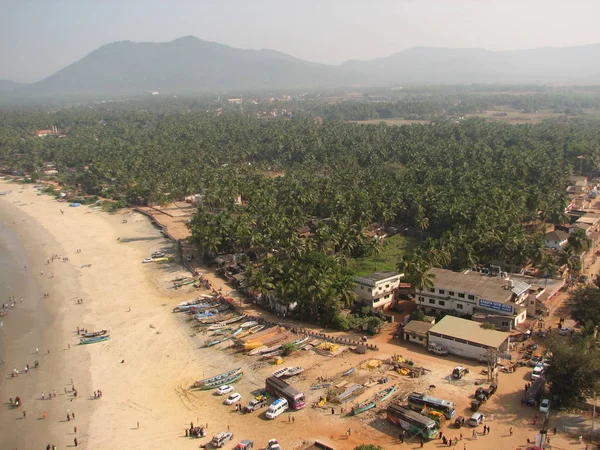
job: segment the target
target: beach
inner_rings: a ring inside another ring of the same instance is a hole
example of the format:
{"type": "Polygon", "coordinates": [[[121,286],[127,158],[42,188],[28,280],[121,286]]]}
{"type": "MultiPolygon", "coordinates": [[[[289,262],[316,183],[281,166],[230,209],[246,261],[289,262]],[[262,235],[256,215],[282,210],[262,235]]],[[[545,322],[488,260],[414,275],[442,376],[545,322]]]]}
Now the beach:
{"type": "Polygon", "coordinates": [[[185,389],[195,374],[202,374],[200,362],[194,355],[193,343],[171,312],[171,299],[188,298],[194,294],[181,290],[172,294],[162,289],[158,279],[176,275],[160,272],[161,268],[144,266],[140,263],[151,251],[169,249],[172,245],[141,215],[109,215],[88,207],[72,208],[47,196],[39,195],[33,187],[4,183],[3,189],[12,190],[11,194],[0,198],[0,209],[5,245],[12,244],[12,269],[26,266],[4,294],[24,298],[4,317],[3,336],[8,345],[2,368],[5,376],[1,389],[3,403],[18,395],[22,398],[23,408],[3,410],[0,416],[3,431],[3,445],[8,443],[10,448],[43,448],[50,443],[62,448],[72,444],[75,436],[84,448],[117,448],[127,441],[128,448],[159,448],[173,445],[172,438],[179,436],[192,416],[195,421],[197,415],[181,404],[177,391],[185,389]],[[108,342],[84,346],[78,345],[77,327],[93,330],[111,327],[112,337],[108,342]],[[37,359],[40,367],[14,378],[9,376],[12,368],[22,369],[37,359]],[[103,397],[95,400],[93,393],[102,389],[103,397]],[[48,392],[56,390],[56,397],[48,400],[48,392]],[[67,412],[76,414],[75,420],[67,420],[67,412]],[[77,390],[77,398],[71,392],[74,385],[77,390]],[[44,411],[48,414],[45,419],[39,421],[44,411]],[[59,256],[48,264],[54,254],[59,256]],[[28,417],[21,417],[24,409],[28,417]]]}

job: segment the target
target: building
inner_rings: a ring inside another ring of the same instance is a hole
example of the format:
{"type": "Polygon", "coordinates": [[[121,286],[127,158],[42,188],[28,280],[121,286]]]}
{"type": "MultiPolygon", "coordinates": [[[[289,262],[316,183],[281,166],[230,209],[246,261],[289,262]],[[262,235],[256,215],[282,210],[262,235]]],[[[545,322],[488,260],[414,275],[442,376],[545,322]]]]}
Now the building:
{"type": "Polygon", "coordinates": [[[409,342],[413,342],[423,346],[427,348],[428,342],[428,333],[434,325],[434,323],[425,322],[416,320],[412,320],[407,324],[403,327],[402,334],[403,339],[409,342]]]}
{"type": "Polygon", "coordinates": [[[515,327],[526,320],[526,308],[522,306],[525,301],[530,285],[521,280],[509,279],[473,271],[457,272],[433,267],[430,272],[435,276],[432,288],[417,292],[417,306],[426,313],[447,313],[457,316],[470,316],[477,313],[506,316],[510,328],[515,327]]]}
{"type": "Polygon", "coordinates": [[[44,137],[48,135],[54,135],[58,133],[57,131],[57,127],[53,125],[52,129],[36,130],[36,132],[35,132],[37,137],[44,137]]]}
{"type": "Polygon", "coordinates": [[[559,230],[555,230],[545,234],[544,239],[546,247],[551,248],[558,250],[562,250],[567,243],[568,238],[568,234],[563,231],[559,230]]]}
{"type": "Polygon", "coordinates": [[[355,292],[358,297],[358,301],[375,309],[383,309],[393,301],[395,292],[399,285],[403,274],[392,272],[377,272],[370,275],[362,277],[355,277],[355,292]]]}
{"type": "Polygon", "coordinates": [[[492,330],[482,328],[480,323],[451,316],[446,316],[430,329],[428,333],[428,338],[429,344],[436,344],[445,349],[450,353],[458,356],[481,361],[488,361],[488,358],[493,357],[497,358],[499,354],[508,352],[510,337],[508,333],[492,330]]]}

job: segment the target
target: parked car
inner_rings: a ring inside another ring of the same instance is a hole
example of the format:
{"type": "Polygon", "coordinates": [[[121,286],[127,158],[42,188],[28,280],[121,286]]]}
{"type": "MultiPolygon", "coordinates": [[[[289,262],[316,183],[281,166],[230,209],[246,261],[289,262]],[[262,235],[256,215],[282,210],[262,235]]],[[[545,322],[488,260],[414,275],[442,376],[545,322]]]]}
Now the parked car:
{"type": "Polygon", "coordinates": [[[455,419],[454,423],[456,427],[456,428],[460,428],[464,425],[465,419],[463,416],[459,416],[455,419]]]}
{"type": "Polygon", "coordinates": [[[469,369],[465,368],[461,366],[457,366],[457,367],[453,369],[452,376],[453,379],[460,379],[464,377],[465,375],[469,373],[469,369]]]}
{"type": "Polygon", "coordinates": [[[567,327],[562,327],[564,328],[560,328],[558,333],[560,334],[558,335],[565,335],[569,334],[571,330],[567,327]]]}
{"type": "Polygon", "coordinates": [[[234,390],[234,387],[229,385],[225,385],[220,387],[216,390],[217,395],[223,396],[222,395],[228,394],[234,390]]]}
{"type": "Polygon", "coordinates": [[[543,364],[540,363],[536,365],[531,373],[531,380],[533,381],[540,377],[544,374],[544,368],[543,364]]]}
{"type": "Polygon", "coordinates": [[[271,439],[268,441],[267,450],[281,450],[281,449],[280,445],[276,439],[271,439]]]}
{"type": "Polygon", "coordinates": [[[154,258],[158,258],[166,256],[165,255],[165,253],[158,251],[151,254],[153,255],[150,255],[154,258]]]}
{"type": "Polygon", "coordinates": [[[242,440],[240,443],[239,442],[235,448],[235,449],[242,450],[250,450],[253,448],[254,442],[250,440],[242,440]]]}
{"type": "Polygon", "coordinates": [[[489,397],[490,396],[488,390],[482,387],[478,387],[475,393],[475,398],[481,401],[481,397],[482,398],[486,401],[489,397]]]}
{"type": "Polygon", "coordinates": [[[496,383],[492,383],[487,390],[488,391],[490,392],[490,395],[492,395],[496,393],[498,386],[496,383]]]}
{"type": "Polygon", "coordinates": [[[149,257],[150,258],[146,258],[141,262],[144,263],[150,263],[154,261],[153,258],[149,257]]]}
{"type": "Polygon", "coordinates": [[[229,396],[224,402],[224,404],[228,405],[232,405],[240,401],[241,399],[241,394],[237,393],[234,393],[230,395],[229,396]]]}
{"type": "Polygon", "coordinates": [[[471,417],[468,421],[468,425],[472,427],[476,427],[482,423],[484,422],[485,418],[484,414],[476,412],[471,417]]]}
{"type": "Polygon", "coordinates": [[[481,402],[477,400],[470,402],[470,409],[473,411],[478,411],[479,407],[481,406],[481,402]]]}
{"type": "Polygon", "coordinates": [[[233,433],[231,432],[223,432],[216,435],[214,436],[211,441],[211,445],[215,448],[220,448],[228,442],[232,440],[233,438],[233,433]]]}
{"type": "Polygon", "coordinates": [[[540,404],[539,409],[540,412],[545,414],[549,412],[550,408],[550,400],[548,399],[543,399],[540,404]]]}

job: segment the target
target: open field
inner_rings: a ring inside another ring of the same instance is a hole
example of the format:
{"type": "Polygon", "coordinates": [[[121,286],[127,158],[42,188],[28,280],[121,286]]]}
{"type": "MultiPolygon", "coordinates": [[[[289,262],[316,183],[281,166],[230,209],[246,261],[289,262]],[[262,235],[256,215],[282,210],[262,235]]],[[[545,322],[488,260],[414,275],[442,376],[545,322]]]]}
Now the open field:
{"type": "Polygon", "coordinates": [[[384,240],[384,247],[379,255],[362,258],[355,258],[350,261],[349,267],[356,275],[361,276],[377,271],[395,271],[397,262],[402,255],[418,246],[418,239],[396,234],[384,240]]]}
{"type": "MultiPolygon", "coordinates": [[[[542,110],[532,113],[528,113],[510,108],[498,108],[493,110],[488,110],[475,114],[465,114],[464,117],[480,117],[492,122],[504,122],[514,124],[520,124],[529,123],[533,124],[541,122],[548,119],[558,118],[564,115],[550,110],[542,110]]],[[[366,124],[378,124],[383,122],[389,125],[428,124],[432,122],[428,120],[410,120],[402,118],[391,118],[387,119],[376,119],[361,121],[351,121],[355,123],[366,124]]],[[[594,119],[600,119],[600,110],[596,109],[585,109],[583,117],[594,119]]],[[[571,118],[576,116],[568,116],[571,118]]]]}

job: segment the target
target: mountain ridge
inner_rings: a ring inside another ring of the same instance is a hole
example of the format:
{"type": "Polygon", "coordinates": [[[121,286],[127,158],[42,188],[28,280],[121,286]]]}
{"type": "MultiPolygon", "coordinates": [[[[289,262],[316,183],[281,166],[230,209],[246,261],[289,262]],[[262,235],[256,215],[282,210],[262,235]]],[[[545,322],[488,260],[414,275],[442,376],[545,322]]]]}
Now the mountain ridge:
{"type": "Polygon", "coordinates": [[[544,47],[535,49],[494,51],[478,48],[414,47],[385,57],[366,60],[350,60],[336,66],[307,61],[270,49],[241,49],[218,43],[207,41],[187,35],[168,42],[148,42],[116,41],[97,48],[84,57],[40,81],[19,90],[31,94],[41,93],[48,94],[86,93],[98,95],[132,93],[144,93],[149,91],[176,92],[271,89],[320,88],[387,85],[409,83],[432,84],[563,82],[600,83],[600,43],[571,47],[544,47]]]}

